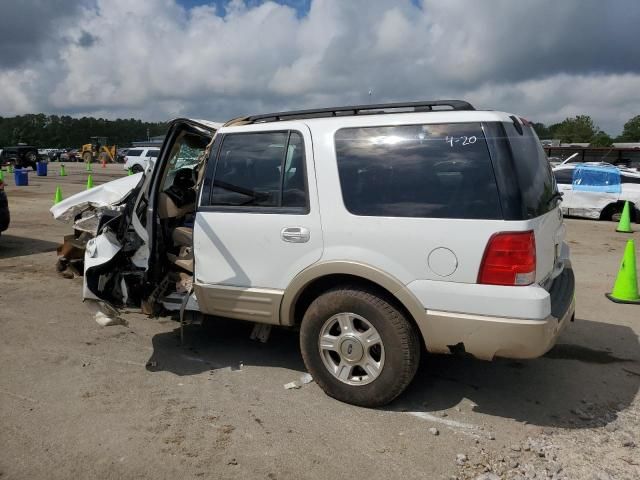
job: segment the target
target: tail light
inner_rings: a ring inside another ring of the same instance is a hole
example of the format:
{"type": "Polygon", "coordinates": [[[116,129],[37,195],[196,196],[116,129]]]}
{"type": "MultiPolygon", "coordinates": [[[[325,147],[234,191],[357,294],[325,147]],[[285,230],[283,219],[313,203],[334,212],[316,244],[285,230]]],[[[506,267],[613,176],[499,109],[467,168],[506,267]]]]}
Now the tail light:
{"type": "Polygon", "coordinates": [[[496,234],[491,237],[485,250],[478,277],[478,283],[497,285],[529,285],[535,281],[536,271],[536,254],[535,237],[533,231],[525,232],[505,232],[496,234]]]}

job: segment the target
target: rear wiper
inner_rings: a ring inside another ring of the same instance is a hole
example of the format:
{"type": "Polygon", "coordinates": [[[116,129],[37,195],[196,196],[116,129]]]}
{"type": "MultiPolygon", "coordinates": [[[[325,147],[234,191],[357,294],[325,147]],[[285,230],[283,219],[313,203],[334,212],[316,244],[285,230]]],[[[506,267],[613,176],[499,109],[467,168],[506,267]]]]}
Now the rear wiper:
{"type": "Polygon", "coordinates": [[[547,204],[549,204],[558,199],[561,201],[564,194],[563,192],[559,192],[557,190],[547,202],[547,204]]]}

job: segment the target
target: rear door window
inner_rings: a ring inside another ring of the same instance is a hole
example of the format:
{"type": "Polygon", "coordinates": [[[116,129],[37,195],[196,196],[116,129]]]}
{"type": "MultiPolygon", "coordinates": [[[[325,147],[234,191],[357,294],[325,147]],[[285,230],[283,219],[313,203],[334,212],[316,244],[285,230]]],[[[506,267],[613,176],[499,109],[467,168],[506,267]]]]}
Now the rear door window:
{"type": "Polygon", "coordinates": [[[497,187],[489,153],[480,123],[463,123],[459,124],[443,124],[345,128],[337,131],[335,135],[335,145],[342,195],[345,206],[351,214],[366,216],[417,217],[483,219],[501,219],[502,215],[497,187]]]}
{"type": "Polygon", "coordinates": [[[132,149],[128,150],[126,155],[129,156],[139,156],[142,154],[142,150],[140,149],[132,149]]]}

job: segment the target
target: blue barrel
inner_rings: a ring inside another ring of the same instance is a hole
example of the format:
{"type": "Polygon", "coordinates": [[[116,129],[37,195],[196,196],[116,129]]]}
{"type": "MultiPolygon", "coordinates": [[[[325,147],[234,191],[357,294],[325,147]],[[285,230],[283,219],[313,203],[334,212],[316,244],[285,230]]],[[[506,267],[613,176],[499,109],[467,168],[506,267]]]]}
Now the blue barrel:
{"type": "Polygon", "coordinates": [[[47,176],[47,163],[45,162],[40,161],[39,163],[38,161],[36,165],[37,169],[37,176],[47,176]]]}
{"type": "Polygon", "coordinates": [[[15,185],[18,186],[28,186],[28,170],[26,169],[15,169],[14,171],[14,175],[15,185]]]}

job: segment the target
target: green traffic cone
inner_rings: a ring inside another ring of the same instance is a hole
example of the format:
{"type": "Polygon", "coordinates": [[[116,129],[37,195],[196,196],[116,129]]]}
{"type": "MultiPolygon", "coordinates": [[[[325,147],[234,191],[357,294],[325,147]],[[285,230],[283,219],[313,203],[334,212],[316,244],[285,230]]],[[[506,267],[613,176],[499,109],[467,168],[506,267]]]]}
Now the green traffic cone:
{"type": "Polygon", "coordinates": [[[0,168],[0,182],[4,181],[4,173],[0,168]]]}
{"type": "Polygon", "coordinates": [[[88,190],[92,188],[93,188],[94,184],[93,183],[92,175],[91,174],[88,176],[86,188],[88,190]]]}
{"type": "Polygon", "coordinates": [[[14,169],[12,164],[9,164],[8,169],[8,173],[14,173],[14,169]]]}
{"type": "Polygon", "coordinates": [[[624,207],[620,218],[618,226],[616,230],[617,232],[626,233],[632,233],[633,231],[631,227],[630,216],[630,211],[629,202],[625,201],[624,207]]]}
{"type": "Polygon", "coordinates": [[[134,175],[133,174],[133,172],[131,168],[128,168],[128,176],[134,175]]]}
{"type": "Polygon", "coordinates": [[[54,205],[62,201],[63,200],[61,188],[58,185],[56,188],[54,199],[54,205]]]}
{"type": "Polygon", "coordinates": [[[61,164],[60,167],[60,171],[59,176],[67,176],[64,164],[61,164]]]}
{"type": "Polygon", "coordinates": [[[88,162],[86,166],[86,171],[88,172],[92,172],[92,166],[91,162],[88,162]]]}
{"type": "Polygon", "coordinates": [[[613,291],[606,294],[607,298],[617,303],[623,303],[640,304],[640,296],[638,290],[634,240],[630,239],[627,242],[619,271],[614,284],[613,291]]]}

